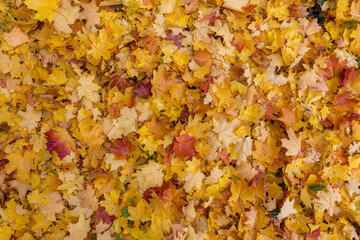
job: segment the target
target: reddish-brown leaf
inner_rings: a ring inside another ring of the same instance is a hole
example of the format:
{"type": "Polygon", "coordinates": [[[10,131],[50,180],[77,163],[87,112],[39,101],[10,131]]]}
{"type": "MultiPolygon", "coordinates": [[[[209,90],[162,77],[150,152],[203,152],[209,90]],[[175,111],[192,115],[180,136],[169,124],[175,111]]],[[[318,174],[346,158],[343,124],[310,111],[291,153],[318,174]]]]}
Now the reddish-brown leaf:
{"type": "Polygon", "coordinates": [[[130,141],[129,141],[127,137],[125,137],[121,140],[122,139],[116,139],[114,142],[115,147],[114,148],[110,148],[110,151],[116,155],[118,157],[124,157],[132,151],[133,147],[133,146],[130,141]]]}
{"type": "Polygon", "coordinates": [[[70,135],[69,135],[65,129],[60,129],[56,130],[52,129],[48,131],[44,134],[50,139],[51,139],[47,144],[47,146],[46,150],[51,151],[57,151],[60,158],[61,159],[70,154],[71,150],[75,145],[74,141],[70,135]]]}
{"type": "Polygon", "coordinates": [[[183,48],[184,46],[179,42],[182,40],[183,36],[181,33],[177,35],[173,35],[173,32],[171,31],[170,30],[167,34],[166,40],[171,41],[173,41],[174,45],[178,47],[179,48],[183,48]]]}
{"type": "Polygon", "coordinates": [[[128,80],[124,78],[123,78],[116,74],[116,75],[113,76],[112,79],[109,84],[108,87],[109,90],[113,88],[113,87],[117,87],[119,91],[124,92],[124,91],[126,88],[131,86],[131,82],[128,80]]]}
{"type": "Polygon", "coordinates": [[[356,76],[357,70],[353,68],[350,68],[346,69],[344,78],[339,80],[339,83],[343,86],[344,86],[356,76]]]}
{"type": "Polygon", "coordinates": [[[97,210],[96,213],[96,218],[98,221],[101,220],[105,223],[107,224],[111,224],[113,220],[111,216],[105,211],[105,207],[100,206],[97,210]]]}
{"type": "Polygon", "coordinates": [[[150,96],[151,92],[151,87],[152,87],[151,83],[143,84],[145,83],[140,82],[138,87],[134,88],[133,89],[133,93],[138,96],[144,98],[146,98],[150,96]]]}
{"type": "Polygon", "coordinates": [[[174,144],[174,150],[178,157],[180,158],[184,158],[184,156],[193,156],[197,153],[196,152],[194,148],[194,145],[198,140],[195,138],[186,134],[177,138],[175,143],[174,144]]]}

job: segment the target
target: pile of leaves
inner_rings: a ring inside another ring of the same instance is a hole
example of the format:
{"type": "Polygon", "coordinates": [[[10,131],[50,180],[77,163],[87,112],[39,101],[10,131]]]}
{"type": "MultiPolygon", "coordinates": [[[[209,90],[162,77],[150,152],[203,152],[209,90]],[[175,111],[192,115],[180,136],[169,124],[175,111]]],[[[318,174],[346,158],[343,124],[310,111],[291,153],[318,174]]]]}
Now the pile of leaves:
{"type": "Polygon", "coordinates": [[[72,0],[0,0],[0,151],[0,239],[61,239],[70,240],[93,239],[195,239],[359,239],[360,227],[360,69],[360,1],[346,0],[222,0],[210,1],[188,0],[72,0]]]}

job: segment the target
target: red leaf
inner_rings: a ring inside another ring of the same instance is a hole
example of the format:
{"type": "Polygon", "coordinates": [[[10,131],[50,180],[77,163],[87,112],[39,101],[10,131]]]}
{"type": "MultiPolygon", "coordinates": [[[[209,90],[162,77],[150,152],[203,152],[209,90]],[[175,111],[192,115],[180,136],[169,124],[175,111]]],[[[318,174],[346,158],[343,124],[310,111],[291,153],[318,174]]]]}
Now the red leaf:
{"type": "Polygon", "coordinates": [[[116,139],[114,142],[115,148],[110,148],[110,151],[116,155],[118,157],[124,157],[132,151],[133,147],[133,146],[129,140],[128,141],[127,137],[124,137],[124,139],[116,139]]]}
{"type": "Polygon", "coordinates": [[[166,163],[170,162],[170,157],[171,155],[174,151],[174,143],[172,143],[168,148],[168,149],[165,154],[165,158],[163,159],[164,163],[166,163]]]}
{"type": "Polygon", "coordinates": [[[190,113],[187,109],[183,111],[178,119],[178,121],[180,121],[182,123],[187,123],[188,121],[189,115],[190,117],[190,113]]]}
{"type": "Polygon", "coordinates": [[[198,140],[195,138],[186,134],[177,138],[175,143],[174,144],[174,150],[179,158],[183,158],[185,156],[194,156],[196,153],[194,147],[194,145],[198,140]]]}
{"type": "Polygon", "coordinates": [[[315,240],[319,239],[320,235],[320,228],[318,228],[312,233],[306,233],[306,238],[311,240],[315,240]]]}
{"type": "Polygon", "coordinates": [[[348,116],[344,116],[344,119],[349,122],[353,122],[351,121],[355,120],[359,119],[360,115],[357,113],[352,113],[348,116]]]}
{"type": "Polygon", "coordinates": [[[217,19],[221,21],[222,22],[224,22],[224,19],[221,18],[221,16],[216,16],[217,12],[218,11],[215,11],[207,15],[204,19],[204,20],[208,20],[209,21],[209,25],[212,26],[214,26],[214,24],[217,19]]]}
{"type": "Polygon", "coordinates": [[[336,106],[343,105],[352,106],[356,105],[359,101],[353,98],[352,97],[351,93],[347,92],[349,93],[341,94],[336,94],[333,100],[334,105],[336,106]]]}
{"type": "Polygon", "coordinates": [[[177,48],[181,48],[185,47],[179,42],[182,40],[183,36],[181,33],[177,35],[173,35],[173,32],[171,31],[168,33],[167,34],[166,40],[171,41],[173,41],[175,46],[179,47],[177,48]]]}
{"type": "Polygon", "coordinates": [[[119,91],[124,92],[124,91],[126,88],[131,86],[131,84],[129,80],[123,78],[116,74],[116,75],[113,76],[108,87],[109,90],[113,88],[113,87],[117,87],[119,91]]]}
{"type": "Polygon", "coordinates": [[[224,148],[220,151],[221,150],[218,150],[218,154],[221,160],[222,160],[228,165],[230,163],[230,159],[229,161],[231,155],[232,154],[228,153],[226,148],[224,148]]]}
{"type": "Polygon", "coordinates": [[[162,185],[163,186],[157,187],[153,187],[146,190],[143,194],[143,198],[148,201],[149,199],[153,198],[153,194],[151,193],[155,193],[159,196],[162,195],[165,190],[169,187],[170,182],[167,182],[162,185]]]}
{"type": "Polygon", "coordinates": [[[349,81],[353,79],[356,75],[357,70],[353,68],[347,68],[345,72],[345,75],[343,79],[339,81],[342,86],[345,86],[349,81]]]}
{"type": "Polygon", "coordinates": [[[135,88],[133,88],[133,93],[138,96],[144,98],[146,98],[150,96],[151,92],[151,87],[152,87],[151,83],[143,84],[141,81],[139,84],[139,87],[135,88]]]}
{"type": "Polygon", "coordinates": [[[74,146],[74,144],[73,140],[70,135],[69,135],[65,129],[61,129],[57,130],[51,129],[45,133],[46,136],[51,139],[47,144],[47,146],[46,150],[51,151],[57,151],[60,158],[61,159],[70,154],[71,150],[74,146]]]}
{"type": "Polygon", "coordinates": [[[326,61],[327,65],[327,68],[323,70],[322,70],[317,74],[323,79],[327,80],[337,77],[341,78],[341,74],[342,74],[347,65],[347,61],[342,61],[340,64],[335,56],[331,55],[326,61]]]}
{"type": "Polygon", "coordinates": [[[101,220],[104,222],[102,223],[111,224],[113,220],[111,216],[105,211],[105,207],[102,207],[102,206],[98,208],[96,212],[96,219],[98,220],[102,219],[101,220]]]}

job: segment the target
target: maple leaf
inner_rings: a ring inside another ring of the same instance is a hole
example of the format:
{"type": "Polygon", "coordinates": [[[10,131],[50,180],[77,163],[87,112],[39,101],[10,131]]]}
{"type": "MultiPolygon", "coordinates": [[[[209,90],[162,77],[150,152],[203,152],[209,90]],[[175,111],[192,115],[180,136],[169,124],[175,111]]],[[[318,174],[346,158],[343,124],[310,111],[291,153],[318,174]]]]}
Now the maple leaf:
{"type": "Polygon", "coordinates": [[[113,87],[117,87],[119,91],[124,92],[124,90],[132,85],[129,80],[126,79],[116,74],[117,75],[112,76],[111,80],[108,86],[108,88],[109,90],[113,88],[113,87]]]}
{"type": "Polygon", "coordinates": [[[97,240],[112,240],[115,238],[111,237],[111,231],[109,228],[108,230],[103,232],[102,234],[98,233],[97,236],[97,240]]]}
{"type": "Polygon", "coordinates": [[[223,2],[223,6],[237,11],[242,11],[243,8],[248,5],[249,1],[247,0],[238,1],[236,0],[224,0],[223,2]]]}
{"type": "Polygon", "coordinates": [[[148,203],[148,202],[143,199],[141,199],[136,206],[137,207],[128,207],[128,211],[130,215],[128,218],[130,220],[134,221],[138,221],[145,222],[150,220],[150,217],[153,211],[153,210],[148,203]]]}
{"type": "Polygon", "coordinates": [[[166,40],[171,41],[173,41],[175,46],[179,47],[177,48],[182,48],[184,47],[181,43],[180,41],[182,40],[184,36],[181,33],[176,35],[175,34],[174,36],[172,31],[169,31],[166,36],[166,40]]]}
{"type": "Polygon", "coordinates": [[[113,53],[112,50],[115,46],[115,44],[110,33],[106,31],[104,30],[106,29],[102,29],[97,33],[99,34],[96,34],[90,31],[87,36],[88,38],[88,45],[92,46],[87,52],[90,61],[96,63],[100,62],[101,59],[108,60],[110,59],[113,53]]]}
{"type": "Polygon", "coordinates": [[[285,107],[281,108],[282,113],[282,117],[277,119],[285,123],[286,126],[289,127],[293,126],[296,122],[297,120],[296,115],[294,111],[288,108],[285,107]]]}
{"type": "Polygon", "coordinates": [[[350,196],[351,196],[355,193],[357,195],[359,195],[360,193],[360,182],[356,181],[358,180],[353,179],[349,179],[347,184],[345,186],[346,189],[350,196]]]}
{"type": "Polygon", "coordinates": [[[4,33],[4,39],[9,46],[11,46],[16,47],[21,45],[27,42],[28,40],[28,36],[17,27],[13,27],[9,33],[4,33]]]}
{"type": "Polygon", "coordinates": [[[247,220],[245,221],[245,225],[249,226],[250,227],[254,227],[257,219],[257,213],[258,213],[257,209],[253,206],[251,206],[250,209],[250,211],[243,214],[246,216],[247,220]]]}
{"type": "Polygon", "coordinates": [[[88,99],[89,101],[93,102],[98,100],[98,97],[96,92],[101,88],[95,83],[92,81],[96,78],[95,77],[90,75],[88,76],[81,76],[80,80],[79,81],[80,85],[77,88],[77,93],[80,98],[84,97],[88,99]]]}
{"type": "Polygon", "coordinates": [[[148,164],[140,166],[137,170],[137,172],[133,175],[135,179],[135,180],[143,190],[145,190],[152,187],[159,187],[163,184],[163,180],[164,174],[162,170],[162,166],[158,163],[152,160],[148,162],[148,164]]]}
{"type": "Polygon", "coordinates": [[[301,138],[297,138],[295,133],[293,129],[289,129],[291,130],[287,131],[289,139],[281,139],[282,145],[284,147],[288,150],[287,151],[285,154],[285,155],[290,156],[297,156],[301,151],[301,138]]]}
{"type": "Polygon", "coordinates": [[[277,155],[280,149],[280,147],[276,147],[276,143],[274,139],[270,136],[269,135],[267,139],[264,143],[260,141],[255,141],[255,145],[256,149],[252,154],[254,158],[259,160],[262,163],[271,163],[273,159],[277,159],[277,155]]]}
{"type": "Polygon", "coordinates": [[[36,111],[32,105],[27,104],[25,112],[19,110],[18,113],[19,116],[22,117],[22,121],[19,124],[20,127],[26,128],[29,130],[31,130],[37,127],[38,125],[38,123],[41,119],[42,114],[41,111],[36,111]]]}
{"type": "Polygon", "coordinates": [[[163,202],[165,210],[171,212],[172,214],[171,215],[173,219],[176,219],[181,216],[182,212],[181,213],[180,207],[186,205],[186,201],[181,197],[184,196],[184,189],[182,188],[177,189],[175,185],[171,182],[168,182],[164,184],[167,188],[161,193],[159,193],[159,199],[163,202]]]}
{"type": "Polygon", "coordinates": [[[347,85],[347,83],[356,77],[357,73],[357,70],[353,68],[352,69],[348,68],[349,69],[346,69],[345,73],[344,78],[339,80],[339,83],[343,86],[347,85]]]}
{"type": "Polygon", "coordinates": [[[96,217],[99,221],[101,219],[103,223],[110,224],[112,223],[112,217],[105,211],[105,207],[98,207],[98,209],[96,211],[96,217]]]}
{"type": "Polygon", "coordinates": [[[32,188],[30,184],[26,184],[19,180],[11,180],[13,181],[9,181],[9,185],[14,188],[19,192],[19,196],[21,200],[25,197],[26,193],[30,190],[32,190],[32,188]]]}
{"type": "Polygon", "coordinates": [[[45,199],[48,201],[45,205],[41,206],[40,205],[40,210],[45,217],[49,220],[52,221],[56,221],[56,219],[55,214],[60,213],[62,212],[65,207],[65,203],[58,192],[50,192],[50,193],[46,195],[45,199]]]}
{"type": "Polygon", "coordinates": [[[135,108],[131,108],[125,107],[120,110],[121,117],[117,118],[115,123],[114,124],[116,127],[121,129],[125,135],[126,135],[132,132],[136,131],[137,115],[135,108]]]}
{"type": "Polygon", "coordinates": [[[288,198],[284,203],[282,207],[281,208],[280,212],[277,216],[277,219],[280,220],[281,220],[293,214],[296,214],[298,210],[294,209],[294,205],[295,199],[294,199],[291,201],[290,202],[288,198]]]}
{"type": "Polygon", "coordinates": [[[27,151],[23,154],[19,151],[16,151],[6,156],[9,161],[10,162],[6,165],[4,170],[6,174],[9,174],[16,170],[16,175],[20,180],[24,182],[29,179],[30,175],[30,172],[32,169],[35,170],[34,160],[35,158],[35,154],[27,151]]]}
{"type": "Polygon", "coordinates": [[[121,158],[122,157],[126,157],[127,155],[128,154],[132,152],[133,146],[130,141],[129,141],[127,137],[125,137],[121,140],[122,139],[116,139],[114,142],[115,148],[110,148],[110,151],[116,155],[116,156],[121,158]]]}
{"type": "Polygon", "coordinates": [[[169,117],[163,117],[159,122],[155,116],[153,116],[151,120],[152,121],[147,122],[147,125],[150,131],[153,135],[155,141],[158,140],[162,140],[166,134],[170,132],[170,130],[167,126],[170,119],[169,117]]]}
{"type": "Polygon", "coordinates": [[[65,129],[59,128],[48,130],[45,134],[47,138],[52,139],[46,144],[47,146],[46,150],[51,151],[57,151],[59,155],[60,159],[62,159],[66,156],[70,154],[71,150],[75,148],[75,143],[73,139],[68,133],[65,129]]]}
{"type": "Polygon", "coordinates": [[[44,76],[44,80],[45,80],[47,85],[61,85],[67,83],[68,79],[67,77],[64,69],[60,69],[59,67],[53,67],[52,70],[51,74],[49,76],[48,74],[44,76]]]}
{"type": "Polygon", "coordinates": [[[86,25],[85,23],[86,28],[90,28],[90,27],[95,25],[100,24],[100,17],[98,13],[99,8],[97,5],[95,0],[90,1],[92,2],[86,3],[80,3],[80,5],[83,9],[84,10],[79,13],[79,19],[85,19],[86,21],[86,25]]]}
{"type": "Polygon", "coordinates": [[[240,197],[243,202],[249,201],[251,202],[255,200],[256,198],[256,196],[254,194],[253,189],[249,187],[246,181],[241,181],[241,180],[236,183],[237,184],[232,183],[231,186],[231,192],[232,194],[228,201],[230,202],[228,203],[233,203],[237,201],[240,197]]]}
{"type": "Polygon", "coordinates": [[[321,81],[320,77],[318,76],[314,70],[310,69],[311,70],[306,71],[300,76],[298,84],[299,88],[302,89],[306,87],[307,85],[313,91],[324,91],[324,92],[328,91],[328,88],[325,81],[321,81]]]}
{"type": "Polygon", "coordinates": [[[153,84],[152,91],[153,95],[156,96],[160,94],[168,94],[171,89],[175,87],[177,85],[173,77],[168,74],[167,70],[164,66],[160,66],[154,77],[154,78],[152,81],[152,86],[153,84]]]}
{"type": "Polygon", "coordinates": [[[81,206],[82,208],[86,208],[88,207],[94,210],[98,209],[98,200],[95,196],[95,192],[93,188],[89,185],[87,185],[86,189],[78,192],[77,196],[81,199],[81,206]]]}
{"type": "Polygon", "coordinates": [[[240,140],[238,136],[234,133],[240,125],[241,121],[236,118],[230,122],[228,122],[224,116],[220,116],[218,120],[214,119],[213,120],[214,127],[213,131],[218,134],[218,137],[221,142],[226,146],[228,146],[235,143],[240,140]]]}
{"type": "Polygon", "coordinates": [[[84,144],[88,144],[86,145],[91,146],[101,145],[104,141],[103,129],[101,125],[102,124],[96,124],[94,123],[95,121],[91,119],[84,119],[79,122],[79,127],[81,138],[82,139],[78,139],[84,144]]]}
{"type": "Polygon", "coordinates": [[[150,96],[151,94],[151,87],[152,87],[151,83],[144,84],[143,82],[140,82],[138,87],[133,88],[133,93],[134,93],[138,96],[144,98],[146,98],[150,96]]]}
{"type": "Polygon", "coordinates": [[[314,199],[313,202],[316,206],[318,206],[319,211],[322,211],[327,210],[329,215],[332,216],[340,210],[337,206],[336,208],[336,202],[341,202],[342,198],[337,187],[336,189],[333,188],[328,186],[327,191],[319,191],[317,194],[318,199],[314,199]]]}
{"type": "Polygon", "coordinates": [[[194,156],[196,153],[194,148],[194,144],[198,141],[197,139],[187,134],[186,134],[176,138],[176,142],[174,144],[174,150],[178,157],[180,158],[184,158],[184,156],[194,156]]]}
{"type": "Polygon", "coordinates": [[[193,173],[186,172],[185,175],[186,176],[182,179],[185,181],[184,188],[186,192],[192,192],[194,187],[199,190],[200,190],[203,184],[202,180],[206,177],[205,176],[202,172],[198,171],[195,174],[193,173]]]}
{"type": "Polygon", "coordinates": [[[68,25],[73,24],[74,24],[79,15],[80,7],[81,6],[72,6],[70,1],[68,0],[63,0],[62,2],[62,6],[56,10],[58,14],[54,17],[54,26],[57,30],[62,32],[65,33],[72,33],[73,31],[71,27],[68,25]]]}
{"type": "Polygon", "coordinates": [[[80,214],[80,216],[76,224],[70,223],[68,227],[69,235],[70,236],[65,237],[64,240],[82,240],[86,238],[88,234],[89,231],[91,230],[90,225],[90,219],[85,219],[85,218],[84,214],[80,214]]]}
{"type": "Polygon", "coordinates": [[[51,22],[52,22],[57,14],[56,11],[58,9],[59,5],[57,5],[57,1],[55,0],[25,0],[25,2],[24,2],[29,8],[34,10],[37,12],[34,17],[36,19],[43,21],[46,19],[47,19],[51,22]]]}
{"type": "Polygon", "coordinates": [[[197,51],[194,54],[194,58],[197,63],[201,66],[203,66],[207,65],[207,63],[212,61],[211,58],[212,58],[212,54],[211,54],[206,50],[201,49],[197,51]]]}
{"type": "Polygon", "coordinates": [[[220,177],[223,176],[224,173],[222,169],[218,169],[220,168],[217,166],[216,167],[212,169],[210,174],[205,180],[205,184],[209,184],[209,185],[218,183],[220,177]]]}

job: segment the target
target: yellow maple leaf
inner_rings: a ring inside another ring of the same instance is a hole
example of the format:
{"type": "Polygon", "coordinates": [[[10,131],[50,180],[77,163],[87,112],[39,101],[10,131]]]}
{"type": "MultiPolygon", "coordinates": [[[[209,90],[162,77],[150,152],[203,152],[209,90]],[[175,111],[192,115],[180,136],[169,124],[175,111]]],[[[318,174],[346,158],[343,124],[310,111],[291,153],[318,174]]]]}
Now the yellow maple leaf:
{"type": "Polygon", "coordinates": [[[90,219],[85,219],[85,218],[84,214],[81,214],[77,223],[73,224],[74,223],[70,223],[68,227],[68,232],[69,230],[70,235],[64,238],[64,240],[82,240],[86,238],[88,234],[88,233],[91,229],[90,224],[90,219]]]}
{"type": "Polygon", "coordinates": [[[87,118],[82,120],[79,123],[79,139],[83,144],[87,144],[89,146],[94,146],[102,144],[104,140],[103,128],[101,124],[97,124],[95,120],[87,118]]]}
{"type": "Polygon", "coordinates": [[[282,219],[287,217],[293,214],[296,214],[298,210],[294,209],[294,205],[295,199],[294,199],[291,201],[290,202],[288,198],[284,203],[282,207],[278,216],[276,217],[280,220],[282,220],[282,219]]]}
{"type": "Polygon", "coordinates": [[[235,130],[240,126],[241,122],[237,119],[236,118],[230,122],[228,121],[227,120],[225,116],[221,116],[217,119],[213,119],[213,123],[214,127],[213,131],[218,134],[218,137],[220,141],[225,145],[223,146],[230,146],[230,144],[233,144],[239,141],[241,139],[235,134],[235,130]]]}
{"type": "Polygon", "coordinates": [[[137,207],[128,207],[128,211],[130,215],[128,218],[130,220],[135,221],[139,221],[143,222],[151,220],[150,219],[150,217],[153,211],[148,202],[143,199],[141,199],[136,206],[137,207]]]}
{"type": "Polygon", "coordinates": [[[56,219],[55,214],[58,213],[62,212],[62,211],[65,207],[65,203],[58,192],[51,192],[44,198],[48,201],[45,205],[41,206],[40,205],[40,210],[45,217],[50,221],[56,221],[56,219]]]}
{"type": "Polygon", "coordinates": [[[247,182],[245,181],[239,180],[236,184],[232,183],[230,188],[232,194],[228,201],[234,204],[238,200],[239,196],[243,202],[250,201],[250,202],[255,200],[256,199],[252,188],[249,187],[247,182]]]}
{"type": "Polygon", "coordinates": [[[46,217],[41,213],[35,213],[37,214],[33,214],[31,217],[33,223],[31,229],[31,230],[35,232],[36,231],[42,233],[46,232],[49,227],[51,226],[52,222],[46,219],[46,217]]]}
{"type": "Polygon", "coordinates": [[[280,148],[281,147],[276,147],[276,142],[273,137],[269,136],[268,136],[267,140],[264,143],[260,141],[255,141],[255,145],[256,149],[252,154],[254,158],[261,162],[263,164],[268,163],[269,165],[272,161],[272,160],[277,158],[277,153],[279,152],[280,148]]]}
{"type": "Polygon", "coordinates": [[[335,189],[328,185],[327,190],[319,191],[317,194],[318,199],[313,199],[313,204],[317,206],[319,211],[322,211],[327,210],[329,215],[332,216],[335,212],[335,214],[341,210],[336,206],[336,202],[341,202],[342,198],[339,192],[338,188],[335,189]]]}
{"type": "Polygon", "coordinates": [[[9,161],[9,162],[5,167],[5,172],[6,174],[10,174],[11,172],[16,171],[16,175],[18,179],[22,180],[24,182],[29,179],[31,169],[35,169],[34,162],[35,157],[36,159],[36,155],[34,153],[26,151],[23,155],[20,151],[16,151],[6,156],[9,161]]]}
{"type": "Polygon", "coordinates": [[[77,93],[80,98],[84,97],[90,101],[92,102],[96,101],[95,102],[99,100],[98,94],[97,92],[100,88],[97,83],[94,83],[95,77],[91,75],[87,76],[81,76],[79,82],[80,84],[77,88],[77,93]]]}
{"type": "Polygon", "coordinates": [[[68,25],[73,24],[74,24],[78,16],[79,16],[80,6],[73,6],[71,5],[71,1],[67,0],[63,0],[62,2],[62,6],[56,11],[60,14],[57,14],[54,18],[54,26],[57,30],[62,32],[65,33],[72,33],[73,31],[71,27],[68,25]]]}
{"type": "Polygon", "coordinates": [[[290,156],[295,156],[299,154],[301,150],[301,138],[297,138],[295,133],[293,129],[289,129],[291,130],[287,131],[289,139],[281,139],[282,145],[284,147],[288,150],[287,151],[285,154],[285,155],[290,156]]]}
{"type": "Polygon", "coordinates": [[[57,13],[56,12],[59,6],[56,0],[25,0],[25,4],[31,9],[35,10],[37,12],[34,17],[36,19],[43,21],[46,19],[47,19],[51,22],[53,21],[57,13]]]}
{"type": "Polygon", "coordinates": [[[27,104],[25,112],[19,110],[18,113],[19,116],[22,117],[22,121],[19,124],[20,127],[26,128],[29,130],[31,130],[37,127],[38,125],[38,123],[41,119],[42,114],[41,111],[36,111],[32,105],[27,104]]]}
{"type": "Polygon", "coordinates": [[[148,164],[139,167],[137,171],[133,176],[135,177],[135,180],[143,190],[145,190],[152,187],[159,187],[163,184],[163,180],[164,174],[162,170],[162,166],[158,163],[154,161],[149,161],[148,164]]]}

